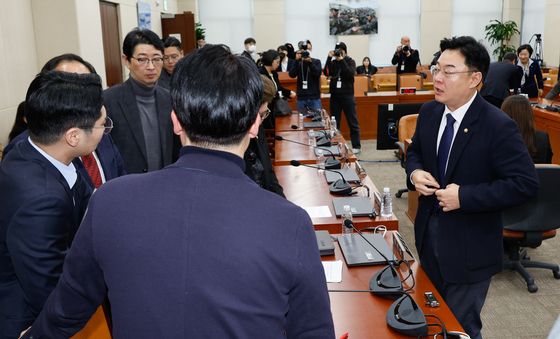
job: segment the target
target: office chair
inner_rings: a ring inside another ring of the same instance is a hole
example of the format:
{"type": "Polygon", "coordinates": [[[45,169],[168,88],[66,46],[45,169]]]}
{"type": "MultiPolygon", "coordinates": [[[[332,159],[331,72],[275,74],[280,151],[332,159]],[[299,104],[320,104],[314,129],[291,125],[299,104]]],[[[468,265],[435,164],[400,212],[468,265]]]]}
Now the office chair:
{"type": "MultiPolygon", "coordinates": [[[[411,139],[415,131],[418,114],[409,114],[411,115],[406,115],[400,118],[398,126],[398,141],[395,143],[398,148],[398,157],[400,160],[401,165],[404,169],[406,166],[406,160],[405,139],[411,139]]],[[[408,188],[404,188],[398,190],[395,195],[397,198],[401,198],[402,194],[408,192],[408,188]]]]}
{"type": "Polygon", "coordinates": [[[556,229],[560,227],[560,200],[558,196],[558,187],[560,187],[560,165],[537,164],[536,169],[540,181],[538,195],[523,205],[508,209],[502,212],[504,244],[508,258],[504,259],[504,268],[517,271],[525,279],[529,293],[534,293],[539,289],[526,269],[530,267],[551,269],[555,279],[560,279],[560,267],[556,264],[532,261],[530,259],[522,248],[527,247],[536,248],[541,245],[543,240],[556,236],[556,229]]]}

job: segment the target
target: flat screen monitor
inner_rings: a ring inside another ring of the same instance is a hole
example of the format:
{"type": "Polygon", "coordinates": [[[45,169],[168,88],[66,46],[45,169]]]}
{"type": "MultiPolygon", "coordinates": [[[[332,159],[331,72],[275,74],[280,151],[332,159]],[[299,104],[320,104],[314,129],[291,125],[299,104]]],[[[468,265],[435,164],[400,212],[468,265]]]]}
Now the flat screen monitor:
{"type": "Polygon", "coordinates": [[[377,150],[395,149],[399,148],[395,144],[398,140],[398,128],[399,120],[402,116],[419,113],[420,108],[423,103],[412,103],[408,104],[379,104],[378,109],[378,118],[377,141],[377,150]]]}

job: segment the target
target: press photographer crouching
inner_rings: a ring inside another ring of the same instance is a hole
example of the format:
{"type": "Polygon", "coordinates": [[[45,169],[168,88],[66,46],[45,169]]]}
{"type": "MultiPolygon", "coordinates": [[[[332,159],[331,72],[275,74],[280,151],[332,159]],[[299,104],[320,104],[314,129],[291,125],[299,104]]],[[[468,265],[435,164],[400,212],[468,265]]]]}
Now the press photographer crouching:
{"type": "Polygon", "coordinates": [[[308,40],[298,42],[299,49],[296,53],[296,65],[289,71],[289,75],[292,79],[297,77],[297,110],[301,112],[307,111],[308,109],[317,110],[321,110],[320,91],[321,61],[311,57],[312,43],[308,40]]]}

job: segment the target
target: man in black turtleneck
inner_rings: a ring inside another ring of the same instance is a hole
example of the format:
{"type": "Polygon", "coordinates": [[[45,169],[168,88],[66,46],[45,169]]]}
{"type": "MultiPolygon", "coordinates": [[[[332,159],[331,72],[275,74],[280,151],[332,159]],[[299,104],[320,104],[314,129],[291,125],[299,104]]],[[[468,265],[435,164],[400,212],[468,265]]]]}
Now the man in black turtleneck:
{"type": "Polygon", "coordinates": [[[104,101],[108,116],[114,121],[114,127],[111,134],[123,158],[127,173],[139,173],[157,170],[173,162],[176,158],[180,146],[173,133],[170,115],[171,111],[171,98],[168,91],[156,85],[162,71],[164,46],[160,38],[153,32],[149,30],[136,28],[127,34],[123,43],[123,53],[122,58],[130,72],[130,78],[123,83],[107,89],[104,94],[104,101]]]}

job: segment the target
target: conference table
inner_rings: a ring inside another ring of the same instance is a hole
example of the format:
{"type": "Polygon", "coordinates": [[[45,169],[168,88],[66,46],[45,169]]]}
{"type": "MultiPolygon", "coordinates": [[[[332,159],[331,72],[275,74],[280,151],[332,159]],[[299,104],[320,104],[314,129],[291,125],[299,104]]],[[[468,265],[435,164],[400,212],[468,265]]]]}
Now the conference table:
{"type": "MultiPolygon", "coordinates": [[[[274,170],[280,184],[283,188],[285,196],[288,200],[301,207],[310,208],[317,208],[323,206],[328,207],[330,216],[311,217],[315,230],[326,230],[333,234],[340,233],[342,228],[342,219],[336,217],[332,201],[335,196],[329,192],[329,186],[325,178],[324,174],[315,169],[301,166],[297,167],[289,166],[275,166],[274,170]]],[[[383,225],[392,230],[398,230],[398,220],[394,214],[391,218],[386,218],[378,216],[373,218],[367,217],[354,217],[353,220],[357,228],[362,229],[368,227],[373,227],[383,225]]],[[[369,189],[370,195],[370,199],[377,213],[379,212],[379,203],[375,198],[375,194],[378,190],[368,175],[362,175],[362,185],[366,185],[369,189]]],[[[356,163],[350,163],[351,168],[356,169],[356,163]]],[[[359,188],[365,195],[368,189],[359,188]]]]}
{"type": "MultiPolygon", "coordinates": [[[[553,153],[552,163],[560,164],[560,113],[550,111],[533,106],[533,110],[535,123],[535,128],[538,130],[544,131],[548,133],[553,153]]],[[[554,101],[553,104],[560,107],[560,101],[554,101]]]]}
{"type": "MultiPolygon", "coordinates": [[[[308,131],[304,130],[295,131],[276,132],[276,136],[284,138],[286,140],[276,140],[274,146],[274,152],[275,156],[274,163],[275,166],[283,166],[287,165],[289,166],[292,160],[297,160],[304,164],[316,164],[317,160],[317,157],[313,148],[307,145],[309,141],[308,131]],[[305,144],[303,145],[292,142],[290,140],[305,144]]],[[[354,162],[358,159],[352,152],[349,146],[348,157],[348,161],[354,162]]],[[[329,157],[329,153],[325,150],[324,153],[325,157],[329,157]]],[[[344,139],[341,138],[337,141],[344,143],[344,139]]]]}
{"type": "MultiPolygon", "coordinates": [[[[393,301],[365,292],[334,292],[329,292],[336,337],[338,338],[345,333],[349,333],[349,338],[358,338],[362,339],[371,338],[411,338],[400,334],[389,328],[386,322],[386,313],[393,301]]],[[[433,314],[440,318],[448,331],[464,331],[417,261],[413,261],[411,267],[415,281],[415,285],[409,293],[425,314],[433,314]],[[439,307],[432,308],[424,304],[424,292],[432,292],[440,303],[439,307]]],[[[335,244],[335,256],[322,256],[323,261],[343,260],[342,283],[328,283],[328,290],[367,290],[372,275],[385,266],[371,266],[347,267],[337,242],[335,244]]],[[[407,265],[401,264],[399,268],[401,277],[406,277],[408,273],[407,265]]],[[[395,232],[387,232],[385,237],[389,245],[392,246],[392,238],[395,232]]],[[[439,328],[429,326],[429,333],[439,332],[439,328]]],[[[439,322],[434,318],[428,317],[426,322],[431,323],[439,322]]],[[[403,285],[406,289],[411,286],[409,278],[403,285]]]]}

